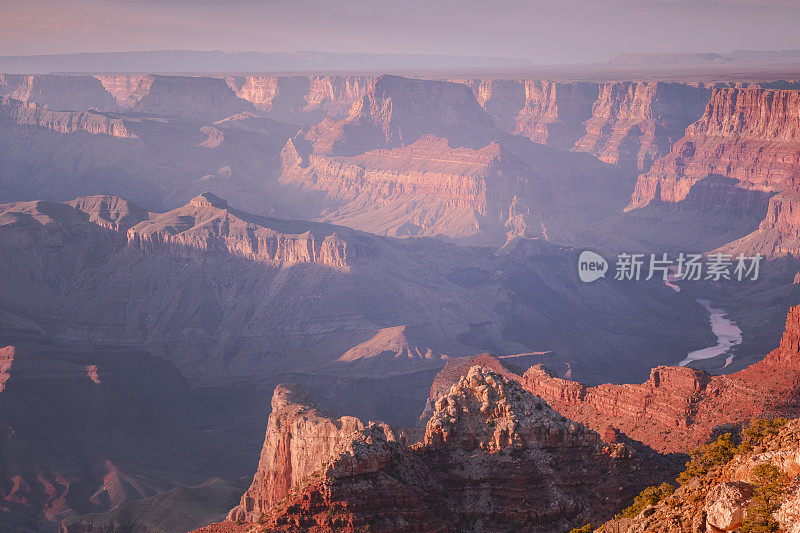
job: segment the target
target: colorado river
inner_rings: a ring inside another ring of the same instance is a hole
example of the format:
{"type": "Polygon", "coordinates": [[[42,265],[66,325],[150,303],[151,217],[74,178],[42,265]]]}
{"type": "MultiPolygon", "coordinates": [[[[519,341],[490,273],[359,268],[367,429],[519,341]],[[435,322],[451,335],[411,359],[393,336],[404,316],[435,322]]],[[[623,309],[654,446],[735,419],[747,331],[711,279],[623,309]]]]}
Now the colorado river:
{"type": "MultiPolygon", "coordinates": [[[[696,302],[704,307],[708,313],[712,331],[717,338],[717,344],[712,346],[691,352],[678,365],[685,366],[693,361],[713,358],[726,353],[734,346],[742,343],[742,330],[731,320],[726,318],[727,313],[724,309],[711,307],[711,301],[697,298],[696,302]]],[[[675,284],[676,279],[672,268],[664,283],[675,291],[680,293],[680,287],[675,284]]],[[[729,366],[735,357],[728,354],[724,367],[729,366]]]]}
{"type": "MultiPolygon", "coordinates": [[[[697,299],[696,301],[705,308],[709,315],[712,331],[717,338],[717,345],[690,352],[678,365],[684,366],[694,361],[713,358],[726,353],[734,346],[742,343],[742,332],[738,326],[731,320],[726,318],[727,312],[722,309],[712,307],[710,301],[703,299],[697,299]]],[[[728,366],[733,360],[734,355],[727,355],[725,366],[728,366]]]]}

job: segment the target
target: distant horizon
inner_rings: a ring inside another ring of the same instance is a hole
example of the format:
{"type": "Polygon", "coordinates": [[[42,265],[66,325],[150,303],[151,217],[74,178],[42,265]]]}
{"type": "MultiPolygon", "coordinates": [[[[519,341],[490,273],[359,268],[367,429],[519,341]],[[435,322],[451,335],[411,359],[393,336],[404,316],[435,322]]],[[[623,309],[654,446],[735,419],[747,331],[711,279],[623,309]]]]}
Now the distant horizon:
{"type": "Polygon", "coordinates": [[[588,64],[602,62],[624,53],[724,53],[731,50],[788,50],[800,48],[795,22],[800,19],[800,0],[531,0],[318,0],[162,0],[76,0],[66,3],[49,0],[5,0],[0,25],[0,50],[3,56],[23,56],[146,50],[271,50],[290,54],[292,50],[323,50],[333,53],[422,54],[451,56],[525,58],[537,64],[588,64]]]}
{"type": "Polygon", "coordinates": [[[173,53],[218,53],[228,55],[248,54],[271,55],[290,55],[315,54],[336,56],[355,55],[378,56],[406,56],[499,59],[527,62],[538,65],[590,65],[607,63],[621,57],[652,56],[670,57],[711,55],[728,56],[745,53],[768,54],[766,55],[791,53],[800,57],[800,45],[796,48],[747,49],[741,48],[721,51],[701,50],[693,50],[666,52],[638,50],[634,51],[620,52],[603,60],[591,61],[556,62],[551,63],[541,62],[535,62],[532,58],[519,55],[490,55],[452,54],[429,52],[381,52],[357,50],[343,51],[333,51],[321,49],[268,50],[225,49],[213,48],[204,49],[198,48],[166,48],[82,51],[68,52],[57,51],[51,52],[16,54],[0,54],[0,58],[27,58],[53,56],[103,55],[122,54],[173,53]]]}

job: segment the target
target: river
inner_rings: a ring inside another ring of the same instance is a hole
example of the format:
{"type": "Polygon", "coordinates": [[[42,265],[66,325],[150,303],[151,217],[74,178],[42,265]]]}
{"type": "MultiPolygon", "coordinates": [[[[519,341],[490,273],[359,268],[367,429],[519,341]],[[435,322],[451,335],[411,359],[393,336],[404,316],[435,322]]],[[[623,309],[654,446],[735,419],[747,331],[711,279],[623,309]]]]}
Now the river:
{"type": "MultiPolygon", "coordinates": [[[[679,362],[679,366],[685,366],[694,361],[713,358],[726,353],[734,346],[741,344],[742,340],[742,332],[735,322],[727,318],[727,313],[724,309],[712,307],[709,300],[699,298],[695,301],[704,307],[708,314],[712,331],[717,338],[716,345],[690,352],[683,360],[679,362]]],[[[675,291],[680,293],[680,288],[675,282],[674,272],[671,271],[664,283],[675,291]]],[[[728,354],[723,368],[731,364],[734,358],[733,354],[728,354]]]]}

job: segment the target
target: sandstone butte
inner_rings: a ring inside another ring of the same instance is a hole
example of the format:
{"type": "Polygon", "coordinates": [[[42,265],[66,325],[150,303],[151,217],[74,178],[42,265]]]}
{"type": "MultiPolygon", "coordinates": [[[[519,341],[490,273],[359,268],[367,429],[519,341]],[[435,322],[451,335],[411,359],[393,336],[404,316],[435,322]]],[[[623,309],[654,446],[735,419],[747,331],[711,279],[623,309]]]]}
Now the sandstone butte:
{"type": "Polygon", "coordinates": [[[337,417],[314,404],[308,394],[296,386],[282,385],[275,389],[263,451],[253,482],[238,506],[230,511],[227,521],[197,530],[206,533],[240,531],[458,531],[466,529],[564,531],[598,517],[610,517],[618,506],[640,488],[669,471],[652,452],[636,451],[622,443],[605,443],[598,434],[560,415],[540,399],[521,388],[520,384],[482,366],[474,366],[435,401],[422,441],[409,445],[406,434],[380,423],[364,422],[351,417],[337,417]]]}

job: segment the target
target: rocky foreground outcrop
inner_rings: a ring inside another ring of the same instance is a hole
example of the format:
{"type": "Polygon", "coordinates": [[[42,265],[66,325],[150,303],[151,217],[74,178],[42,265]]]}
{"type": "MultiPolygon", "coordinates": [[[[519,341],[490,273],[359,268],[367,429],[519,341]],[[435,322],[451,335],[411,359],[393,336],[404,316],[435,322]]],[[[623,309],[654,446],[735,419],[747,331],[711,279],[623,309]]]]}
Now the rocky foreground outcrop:
{"type": "Polygon", "coordinates": [[[778,348],[769,353],[765,359],[741,371],[722,376],[711,376],[699,369],[660,366],[652,370],[649,380],[644,383],[622,385],[606,384],[590,387],[577,382],[561,379],[541,364],[526,371],[523,377],[523,387],[544,399],[560,412],[599,431],[611,426],[661,452],[679,452],[706,442],[720,426],[742,424],[755,417],[800,414],[800,307],[795,305],[788,312],[785,331],[778,348]]]}
{"type": "Polygon", "coordinates": [[[276,389],[261,461],[253,483],[226,523],[210,526],[200,531],[460,531],[478,528],[485,531],[562,531],[609,514],[647,480],[663,475],[665,468],[621,444],[605,444],[597,433],[561,416],[540,399],[523,390],[518,383],[477,365],[437,399],[422,442],[410,446],[387,426],[329,414],[314,405],[306,393],[294,387],[280,386],[276,389]]]}
{"type": "Polygon", "coordinates": [[[597,533],[720,533],[740,531],[797,533],[800,529],[800,425],[800,418],[789,421],[782,420],[755,424],[738,447],[731,440],[724,437],[694,456],[679,480],[682,484],[675,491],[642,503],[632,517],[618,517],[599,528],[597,533]]]}

